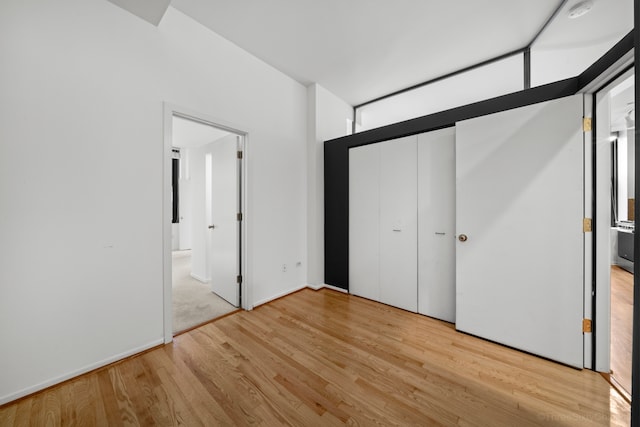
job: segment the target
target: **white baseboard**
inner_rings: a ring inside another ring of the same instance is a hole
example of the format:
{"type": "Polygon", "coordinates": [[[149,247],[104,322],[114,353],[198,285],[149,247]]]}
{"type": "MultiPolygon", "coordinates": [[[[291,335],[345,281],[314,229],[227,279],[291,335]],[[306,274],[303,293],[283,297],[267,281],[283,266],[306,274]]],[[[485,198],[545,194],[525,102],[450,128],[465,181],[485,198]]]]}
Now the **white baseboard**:
{"type": "Polygon", "coordinates": [[[326,284],[313,285],[309,284],[308,283],[307,287],[314,290],[319,290],[324,288],[333,290],[344,293],[348,293],[348,291],[342,288],[326,284]]]}
{"type": "Polygon", "coordinates": [[[209,280],[191,272],[190,275],[193,278],[205,284],[210,282],[210,280],[209,280]]]}
{"type": "Polygon", "coordinates": [[[302,289],[307,288],[306,284],[299,286],[290,290],[282,292],[271,297],[258,301],[253,304],[253,308],[255,308],[261,305],[290,294],[298,291],[302,289]]]}
{"type": "Polygon", "coordinates": [[[160,338],[147,344],[113,356],[98,362],[91,364],[79,369],[32,386],[28,387],[16,392],[0,397],[0,406],[10,402],[29,395],[78,376],[126,358],[137,354],[164,343],[163,339],[160,338]]]}

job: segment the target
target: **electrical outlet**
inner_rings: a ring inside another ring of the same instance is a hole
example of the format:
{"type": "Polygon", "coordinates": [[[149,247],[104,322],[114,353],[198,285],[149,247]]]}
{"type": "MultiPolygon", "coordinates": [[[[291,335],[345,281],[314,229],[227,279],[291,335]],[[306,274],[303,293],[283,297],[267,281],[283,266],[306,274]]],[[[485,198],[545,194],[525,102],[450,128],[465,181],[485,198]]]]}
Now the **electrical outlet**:
{"type": "Polygon", "coordinates": [[[287,266],[288,265],[284,264],[282,266],[282,272],[287,272],[287,266]]]}

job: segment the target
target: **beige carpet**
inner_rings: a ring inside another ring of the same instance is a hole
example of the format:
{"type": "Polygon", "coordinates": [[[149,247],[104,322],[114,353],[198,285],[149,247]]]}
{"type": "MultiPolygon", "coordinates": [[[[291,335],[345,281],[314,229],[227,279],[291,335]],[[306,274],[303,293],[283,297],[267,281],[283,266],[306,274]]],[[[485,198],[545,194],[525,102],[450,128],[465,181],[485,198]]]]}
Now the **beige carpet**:
{"type": "Polygon", "coordinates": [[[221,316],[238,309],[212,292],[209,284],[202,283],[190,276],[191,268],[191,250],[173,251],[172,256],[172,265],[173,271],[172,278],[173,300],[173,334],[177,333],[221,316]]]}

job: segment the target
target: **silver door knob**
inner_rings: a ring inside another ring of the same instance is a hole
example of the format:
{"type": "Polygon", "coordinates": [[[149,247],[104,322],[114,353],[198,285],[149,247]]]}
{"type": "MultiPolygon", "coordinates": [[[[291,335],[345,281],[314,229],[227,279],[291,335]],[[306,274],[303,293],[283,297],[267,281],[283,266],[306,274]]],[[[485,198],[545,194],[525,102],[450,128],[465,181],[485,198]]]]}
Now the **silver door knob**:
{"type": "Polygon", "coordinates": [[[461,242],[465,242],[469,239],[468,238],[465,234],[461,234],[458,236],[458,240],[461,242]]]}
{"type": "Polygon", "coordinates": [[[215,225],[209,225],[208,228],[210,229],[214,229],[215,227],[215,225]]]}

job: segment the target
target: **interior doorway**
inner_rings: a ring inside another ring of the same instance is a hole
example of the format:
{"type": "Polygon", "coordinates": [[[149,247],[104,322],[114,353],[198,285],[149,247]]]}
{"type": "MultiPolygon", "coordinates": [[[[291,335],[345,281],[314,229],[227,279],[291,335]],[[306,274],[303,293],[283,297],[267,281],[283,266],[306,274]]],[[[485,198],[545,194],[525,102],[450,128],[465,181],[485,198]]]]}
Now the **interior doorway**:
{"type": "Polygon", "coordinates": [[[191,329],[234,311],[242,306],[243,239],[243,187],[244,179],[243,156],[246,134],[197,114],[189,114],[166,107],[165,116],[165,149],[170,159],[165,158],[165,222],[164,253],[165,265],[164,277],[165,299],[164,308],[165,342],[169,342],[174,335],[191,329]]]}
{"type": "Polygon", "coordinates": [[[596,278],[598,294],[596,298],[599,302],[596,311],[597,324],[596,329],[596,370],[609,374],[610,382],[630,401],[631,392],[633,285],[633,250],[635,214],[634,210],[635,192],[635,145],[634,141],[635,127],[634,117],[635,107],[633,70],[628,70],[596,94],[596,257],[596,278]]]}

